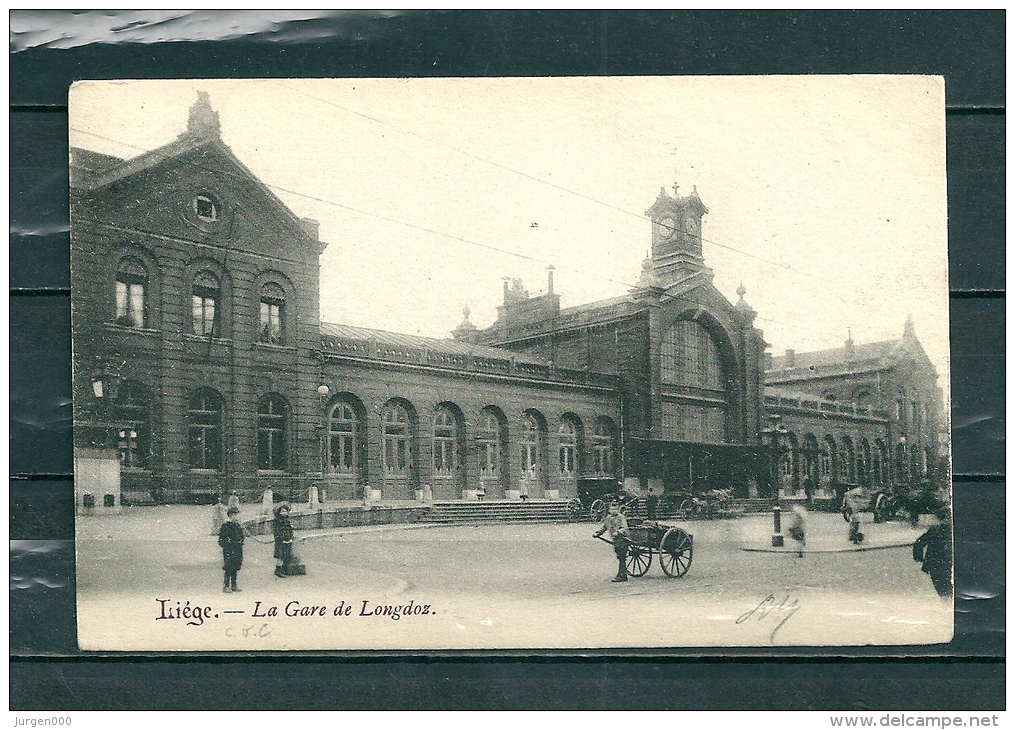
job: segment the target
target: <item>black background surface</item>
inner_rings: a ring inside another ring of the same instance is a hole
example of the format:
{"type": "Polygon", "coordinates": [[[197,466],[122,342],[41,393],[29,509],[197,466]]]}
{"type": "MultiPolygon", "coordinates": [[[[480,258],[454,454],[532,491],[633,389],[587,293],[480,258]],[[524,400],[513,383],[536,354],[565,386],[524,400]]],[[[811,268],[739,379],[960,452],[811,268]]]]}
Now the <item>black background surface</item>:
{"type": "MultiPolygon", "coordinates": [[[[992,710],[1004,709],[1004,80],[1004,12],[417,12],[395,14],[349,13],[280,26],[272,33],[214,42],[88,45],[66,50],[31,48],[10,54],[10,328],[11,334],[10,539],[57,541],[35,568],[56,588],[16,589],[12,580],[10,618],[10,709],[641,709],[992,710]],[[104,657],[77,652],[74,621],[67,140],[67,89],[74,79],[103,78],[782,74],[792,73],[914,73],[943,75],[946,81],[956,573],[956,637],[941,647],[753,651],[739,656],[683,651],[625,656],[206,656],[104,657]]],[[[66,12],[49,13],[54,28],[67,21],[66,12]]]]}

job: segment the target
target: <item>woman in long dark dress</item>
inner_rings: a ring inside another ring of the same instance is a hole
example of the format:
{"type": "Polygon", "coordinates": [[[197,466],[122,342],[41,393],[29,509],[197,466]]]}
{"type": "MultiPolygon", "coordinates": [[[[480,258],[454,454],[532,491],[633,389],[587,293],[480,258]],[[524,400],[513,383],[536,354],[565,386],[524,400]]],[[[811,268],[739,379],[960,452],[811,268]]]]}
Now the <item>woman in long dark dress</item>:
{"type": "Polygon", "coordinates": [[[290,508],[288,504],[283,504],[275,509],[275,518],[273,523],[274,545],[274,556],[276,561],[275,576],[280,577],[286,577],[285,567],[292,559],[294,532],[289,516],[290,508]]]}

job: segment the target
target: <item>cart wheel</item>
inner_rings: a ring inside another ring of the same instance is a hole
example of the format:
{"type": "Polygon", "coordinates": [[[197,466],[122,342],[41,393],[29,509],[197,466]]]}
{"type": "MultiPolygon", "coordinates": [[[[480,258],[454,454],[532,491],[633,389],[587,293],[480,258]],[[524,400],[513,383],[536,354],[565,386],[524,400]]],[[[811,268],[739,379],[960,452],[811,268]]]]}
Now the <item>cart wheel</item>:
{"type": "Polygon", "coordinates": [[[692,536],[680,528],[672,528],[663,535],[660,544],[659,562],[665,574],[670,577],[681,577],[686,574],[692,562],[693,550],[693,543],[692,536]]]}
{"type": "Polygon", "coordinates": [[[581,520],[583,511],[580,500],[576,498],[573,498],[568,501],[566,508],[566,513],[568,522],[577,522],[581,520]]]}
{"type": "Polygon", "coordinates": [[[648,571],[652,560],[652,553],[649,548],[637,546],[630,546],[626,560],[627,570],[628,574],[634,577],[641,577],[648,571]]]}
{"type": "Polygon", "coordinates": [[[603,499],[597,499],[592,502],[590,509],[590,516],[593,522],[600,522],[604,520],[608,512],[608,505],[603,499]]]}

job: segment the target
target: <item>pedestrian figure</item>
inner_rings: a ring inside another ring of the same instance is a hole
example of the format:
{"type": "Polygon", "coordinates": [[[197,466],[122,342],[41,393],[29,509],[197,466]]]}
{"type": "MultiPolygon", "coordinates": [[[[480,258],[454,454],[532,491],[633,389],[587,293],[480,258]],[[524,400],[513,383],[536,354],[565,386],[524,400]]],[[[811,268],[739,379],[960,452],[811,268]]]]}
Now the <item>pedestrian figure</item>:
{"type": "Polygon", "coordinates": [[[812,507],[815,490],[815,485],[813,480],[809,476],[804,479],[803,486],[806,498],[807,507],[812,507]]]}
{"type": "Polygon", "coordinates": [[[265,489],[262,495],[262,502],[261,513],[266,516],[271,514],[274,507],[273,502],[274,498],[272,486],[268,485],[265,489]]]}
{"type": "Polygon", "coordinates": [[[594,537],[600,538],[605,532],[609,533],[618,562],[618,571],[616,576],[611,582],[624,582],[628,580],[626,561],[628,550],[630,543],[628,537],[628,524],[625,516],[620,513],[620,508],[618,502],[612,502],[609,508],[609,512],[601,528],[594,533],[594,537]]]}
{"type": "Polygon", "coordinates": [[[806,509],[800,505],[796,505],[792,507],[790,524],[787,531],[789,535],[794,541],[798,543],[798,557],[802,558],[804,549],[806,544],[806,509]]]}
{"type": "Polygon", "coordinates": [[[230,494],[227,505],[230,510],[234,508],[238,510],[240,509],[240,499],[237,491],[233,490],[230,494]]]}
{"type": "Polygon", "coordinates": [[[844,502],[848,509],[849,513],[849,523],[850,525],[848,538],[853,544],[858,545],[863,542],[865,536],[860,530],[860,513],[866,506],[867,496],[862,487],[857,487],[845,493],[844,502]]]}
{"type": "Polygon", "coordinates": [[[953,591],[952,578],[952,568],[953,554],[950,510],[944,506],[937,513],[940,523],[931,527],[916,540],[913,546],[913,557],[915,561],[922,563],[922,570],[929,575],[938,594],[942,597],[951,597],[953,591]]]}
{"type": "Polygon", "coordinates": [[[646,501],[646,510],[647,518],[651,520],[655,520],[660,497],[654,493],[654,488],[649,486],[646,501]]]}
{"type": "Polygon", "coordinates": [[[234,507],[227,510],[227,520],[221,525],[218,542],[223,552],[223,561],[224,579],[223,592],[240,592],[241,590],[237,585],[237,573],[242,568],[244,535],[243,529],[238,521],[239,509],[234,507]]]}
{"type": "Polygon", "coordinates": [[[273,523],[274,545],[274,556],[276,560],[275,576],[280,577],[286,577],[287,573],[285,569],[286,565],[290,563],[292,559],[294,532],[289,516],[290,506],[284,503],[274,510],[275,517],[273,523]]]}
{"type": "Polygon", "coordinates": [[[223,498],[220,494],[213,506],[212,523],[212,535],[218,536],[222,526],[225,522],[227,518],[227,508],[223,498]]]}

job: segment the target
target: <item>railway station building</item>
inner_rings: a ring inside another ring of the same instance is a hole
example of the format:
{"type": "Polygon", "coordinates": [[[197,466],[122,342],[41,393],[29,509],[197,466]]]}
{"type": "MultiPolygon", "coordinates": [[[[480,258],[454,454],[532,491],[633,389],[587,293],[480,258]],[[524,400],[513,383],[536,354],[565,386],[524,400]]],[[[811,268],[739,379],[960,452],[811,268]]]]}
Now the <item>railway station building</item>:
{"type": "Polygon", "coordinates": [[[235,490],[253,500],[268,486],[291,499],[304,499],[312,484],[329,500],[551,499],[622,486],[637,493],[733,486],[741,496],[798,495],[806,478],[827,492],[844,483],[890,483],[934,474],[946,466],[941,395],[932,366],[908,321],[899,340],[770,358],[742,286],[734,304],[717,290],[702,255],[702,226],[708,210],[697,193],[660,192],[645,212],[652,222],[651,248],[636,286],[623,297],[562,309],[550,270],[546,294],[531,297],[518,279],[505,284],[495,324],[480,330],[465,319],[447,339],[412,336],[320,320],[320,257],[328,244],[319,239],[318,224],[291,211],[222,143],[217,113],[202,93],[181,136],[165,146],[127,160],[74,148],[71,165],[75,452],[118,462],[122,503],[200,501],[235,490]],[[774,451],[762,436],[774,416],[781,417],[780,482],[772,484],[774,451]]]}

